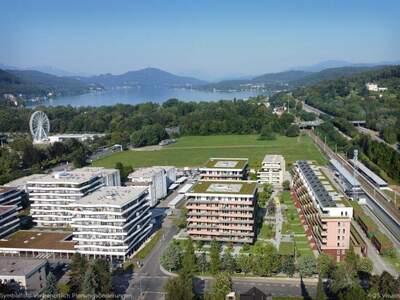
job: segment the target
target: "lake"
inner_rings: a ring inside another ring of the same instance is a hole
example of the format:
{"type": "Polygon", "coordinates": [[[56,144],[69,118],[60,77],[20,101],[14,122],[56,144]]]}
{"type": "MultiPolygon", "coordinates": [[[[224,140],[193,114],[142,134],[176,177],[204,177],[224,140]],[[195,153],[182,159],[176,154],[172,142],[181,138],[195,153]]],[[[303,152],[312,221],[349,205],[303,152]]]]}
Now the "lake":
{"type": "MultiPolygon", "coordinates": [[[[74,96],[66,96],[60,97],[40,103],[41,105],[48,106],[66,105],[77,106],[107,106],[119,103],[128,104],[137,104],[145,102],[163,102],[171,98],[176,98],[183,101],[204,101],[231,100],[235,98],[240,99],[244,99],[249,97],[258,95],[259,93],[255,91],[229,92],[213,92],[185,89],[178,89],[155,87],[143,87],[141,88],[111,89],[101,92],[97,92],[74,96]]],[[[40,105],[34,104],[32,106],[40,105]]]]}

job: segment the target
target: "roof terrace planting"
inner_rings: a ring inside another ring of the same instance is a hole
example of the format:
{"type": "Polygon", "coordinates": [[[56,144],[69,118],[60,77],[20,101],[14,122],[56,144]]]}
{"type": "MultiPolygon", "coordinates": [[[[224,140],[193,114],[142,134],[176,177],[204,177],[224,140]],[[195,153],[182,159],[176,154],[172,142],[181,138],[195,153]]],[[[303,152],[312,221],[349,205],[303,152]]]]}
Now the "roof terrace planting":
{"type": "Polygon", "coordinates": [[[248,159],[246,158],[210,158],[206,163],[204,167],[210,169],[228,169],[226,170],[233,169],[239,169],[241,170],[245,168],[248,163],[248,159]]]}
{"type": "Polygon", "coordinates": [[[200,181],[195,184],[192,187],[189,191],[189,193],[194,193],[217,194],[237,194],[250,195],[254,194],[257,188],[256,182],[250,181],[234,181],[230,182],[222,181],[200,181]]]}

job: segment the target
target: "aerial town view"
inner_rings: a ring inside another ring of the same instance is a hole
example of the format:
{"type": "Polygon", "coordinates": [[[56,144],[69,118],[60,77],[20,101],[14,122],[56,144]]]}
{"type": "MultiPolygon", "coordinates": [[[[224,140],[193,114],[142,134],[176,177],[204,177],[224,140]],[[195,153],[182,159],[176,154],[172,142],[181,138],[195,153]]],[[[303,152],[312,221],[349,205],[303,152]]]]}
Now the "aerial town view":
{"type": "Polygon", "coordinates": [[[243,1],[73,0],[1,0],[0,5],[0,212],[0,299],[61,300],[337,300],[400,299],[400,2],[393,0],[372,1],[256,0],[243,1]]]}

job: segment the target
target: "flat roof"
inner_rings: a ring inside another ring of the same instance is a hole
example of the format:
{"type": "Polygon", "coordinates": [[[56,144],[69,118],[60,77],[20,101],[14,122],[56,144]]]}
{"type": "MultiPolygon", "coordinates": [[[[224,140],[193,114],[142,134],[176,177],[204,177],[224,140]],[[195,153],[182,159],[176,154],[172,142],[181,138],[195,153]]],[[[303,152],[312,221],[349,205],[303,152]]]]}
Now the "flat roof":
{"type": "Polygon", "coordinates": [[[174,206],[180,202],[185,196],[184,194],[178,194],[174,199],[170,201],[168,205],[170,206],[174,206]]]}
{"type": "Polygon", "coordinates": [[[307,161],[296,161],[297,165],[306,179],[307,183],[311,188],[320,206],[325,207],[334,207],[336,206],[335,202],[332,197],[328,192],[323,185],[315,172],[307,161]]]}
{"type": "Polygon", "coordinates": [[[114,168],[95,167],[84,167],[76,170],[78,171],[87,172],[99,174],[112,174],[116,172],[119,172],[119,170],[114,168]]]}
{"type": "Polygon", "coordinates": [[[24,187],[26,186],[28,181],[31,181],[36,180],[44,176],[47,176],[44,174],[34,174],[30,175],[18,178],[5,184],[5,186],[10,187],[14,187],[19,188],[24,187]]]}
{"type": "Polygon", "coordinates": [[[47,263],[47,261],[43,259],[39,259],[19,257],[0,257],[0,276],[25,276],[29,275],[47,263]]]}
{"type": "Polygon", "coordinates": [[[228,169],[226,170],[233,169],[238,169],[243,170],[246,166],[248,163],[248,158],[211,158],[206,162],[204,167],[210,169],[228,169]]]}
{"type": "Polygon", "coordinates": [[[337,160],[333,159],[331,159],[330,162],[334,167],[353,187],[356,186],[360,186],[360,184],[356,178],[354,178],[353,174],[352,174],[340,164],[337,160]]]}
{"type": "Polygon", "coordinates": [[[76,201],[74,205],[81,206],[117,206],[119,207],[125,204],[135,200],[147,191],[147,187],[131,186],[106,186],[99,189],[91,193],[76,201]]]}
{"type": "Polygon", "coordinates": [[[131,178],[142,177],[150,177],[160,172],[162,172],[165,170],[161,167],[149,167],[145,168],[141,168],[137,169],[133,172],[128,175],[128,178],[133,179],[131,178]]]}
{"type": "Polygon", "coordinates": [[[92,179],[98,175],[92,172],[82,171],[78,169],[75,170],[69,171],[54,172],[54,173],[44,175],[40,177],[31,179],[27,181],[28,184],[33,183],[41,183],[45,182],[54,183],[68,183],[81,184],[86,182],[92,179]]]}
{"type": "Polygon", "coordinates": [[[284,157],[282,155],[278,155],[274,154],[275,155],[267,155],[269,154],[265,155],[264,159],[263,159],[262,163],[283,163],[284,161],[284,157]]]}
{"type": "Polygon", "coordinates": [[[250,195],[254,194],[257,188],[257,183],[254,181],[200,181],[195,184],[192,187],[187,193],[220,194],[239,194],[250,195]]]}
{"type": "Polygon", "coordinates": [[[362,171],[364,173],[372,180],[377,184],[380,186],[386,186],[389,184],[385,181],[375,173],[358,160],[356,161],[355,162],[352,158],[351,160],[352,164],[362,171]]]}
{"type": "Polygon", "coordinates": [[[72,235],[72,232],[47,231],[31,230],[21,230],[14,233],[6,239],[0,240],[0,248],[21,249],[35,249],[58,250],[65,250],[70,251],[75,250],[74,245],[77,243],[71,240],[66,241],[66,239],[72,235]]]}

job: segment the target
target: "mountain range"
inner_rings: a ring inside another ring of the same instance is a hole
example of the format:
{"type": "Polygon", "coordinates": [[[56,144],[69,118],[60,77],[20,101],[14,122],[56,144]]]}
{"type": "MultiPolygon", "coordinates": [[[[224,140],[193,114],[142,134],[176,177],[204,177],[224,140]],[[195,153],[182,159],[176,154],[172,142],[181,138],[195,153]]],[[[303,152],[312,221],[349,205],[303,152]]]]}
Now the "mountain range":
{"type": "Polygon", "coordinates": [[[267,73],[247,78],[221,81],[211,83],[192,77],[180,76],[155,68],[146,68],[117,75],[109,74],[104,74],[93,76],[79,76],[53,67],[43,67],[39,69],[49,71],[45,72],[37,70],[23,70],[9,66],[0,64],[0,95],[7,93],[16,94],[23,94],[28,97],[45,96],[50,92],[56,95],[79,94],[85,93],[95,90],[107,89],[117,87],[149,86],[166,87],[193,87],[204,90],[231,90],[246,89],[261,85],[265,90],[277,90],[294,88],[300,86],[313,84],[323,80],[329,80],[341,77],[347,77],[371,69],[380,68],[384,65],[400,64],[400,61],[365,64],[354,64],[344,61],[325,61],[311,66],[301,67],[286,71],[274,73],[267,73]],[[56,74],[67,74],[67,76],[56,74]]]}

